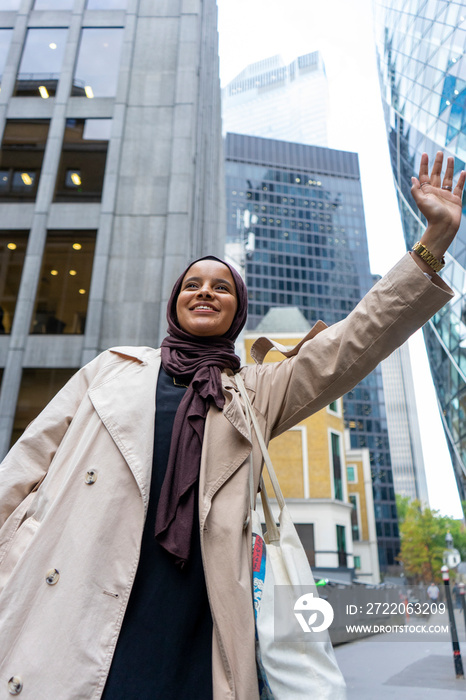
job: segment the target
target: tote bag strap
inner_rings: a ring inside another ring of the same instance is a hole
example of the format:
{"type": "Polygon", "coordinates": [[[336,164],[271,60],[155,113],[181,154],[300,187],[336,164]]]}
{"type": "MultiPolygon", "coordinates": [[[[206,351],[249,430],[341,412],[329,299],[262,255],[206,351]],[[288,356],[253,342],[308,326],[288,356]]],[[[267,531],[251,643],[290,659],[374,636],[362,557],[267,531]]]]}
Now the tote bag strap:
{"type": "MultiPolygon", "coordinates": [[[[244,402],[248,424],[252,424],[256,433],[264,460],[280,510],[285,506],[285,502],[276,474],[256,417],[241,375],[238,372],[235,376],[236,382],[244,402]]],[[[261,498],[269,541],[275,541],[279,540],[279,532],[274,519],[265,485],[261,476],[260,482],[261,492],[261,498]]],[[[254,490],[252,458],[250,465],[250,487],[251,509],[255,510],[255,495],[254,490]]]]}
{"type": "MultiPolygon", "coordinates": [[[[252,455],[252,451],[251,453],[249,475],[249,492],[251,512],[256,509],[256,495],[254,485],[253,462],[252,455]]],[[[250,405],[250,403],[245,401],[245,406],[249,437],[252,444],[251,425],[251,412],[252,408],[250,405]]],[[[241,391],[241,387],[242,387],[247,398],[247,395],[242,378],[237,373],[236,377],[239,382],[237,380],[237,385],[240,386],[240,391],[243,396],[243,391],[241,391]]],[[[262,487],[262,476],[261,478],[261,489],[262,487]]]]}

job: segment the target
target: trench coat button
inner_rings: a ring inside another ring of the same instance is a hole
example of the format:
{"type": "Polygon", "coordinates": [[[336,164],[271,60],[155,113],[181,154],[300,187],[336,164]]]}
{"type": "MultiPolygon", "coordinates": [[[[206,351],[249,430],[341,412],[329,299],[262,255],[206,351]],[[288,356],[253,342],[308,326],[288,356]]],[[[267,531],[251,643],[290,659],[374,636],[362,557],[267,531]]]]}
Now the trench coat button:
{"type": "Polygon", "coordinates": [[[51,585],[55,585],[58,581],[60,577],[59,571],[56,569],[51,569],[47,572],[45,581],[46,580],[47,584],[51,585]]]}
{"type": "Polygon", "coordinates": [[[86,484],[91,485],[95,483],[97,479],[97,470],[93,469],[91,469],[86,473],[85,482],[86,484]]]}
{"type": "Polygon", "coordinates": [[[22,679],[18,676],[14,676],[9,679],[8,684],[8,688],[9,694],[14,695],[18,695],[22,690],[23,686],[22,679]]]}

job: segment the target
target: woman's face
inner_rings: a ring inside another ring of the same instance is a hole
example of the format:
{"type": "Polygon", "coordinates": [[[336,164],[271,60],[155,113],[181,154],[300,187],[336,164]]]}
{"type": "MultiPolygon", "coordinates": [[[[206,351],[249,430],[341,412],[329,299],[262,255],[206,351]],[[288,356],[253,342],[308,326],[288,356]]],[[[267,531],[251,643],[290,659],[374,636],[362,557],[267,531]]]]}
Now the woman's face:
{"type": "Polygon", "coordinates": [[[179,325],[186,332],[199,336],[220,336],[225,334],[231,326],[237,310],[237,297],[235,284],[229,268],[216,260],[201,260],[192,265],[184,276],[176,304],[176,312],[179,325]]]}

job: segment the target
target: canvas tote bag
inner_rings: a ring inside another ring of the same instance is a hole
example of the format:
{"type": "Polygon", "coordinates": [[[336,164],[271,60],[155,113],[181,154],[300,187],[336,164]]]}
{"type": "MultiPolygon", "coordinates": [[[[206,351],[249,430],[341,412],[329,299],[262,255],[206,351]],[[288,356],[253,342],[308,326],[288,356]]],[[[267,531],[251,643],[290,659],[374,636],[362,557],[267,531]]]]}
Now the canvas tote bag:
{"type": "Polygon", "coordinates": [[[263,535],[260,517],[256,509],[256,504],[251,455],[250,488],[253,560],[253,592],[256,633],[256,659],[261,700],[346,700],[346,685],[337,664],[326,626],[330,605],[325,601],[319,598],[309,563],[285,502],[266,446],[241,376],[237,372],[235,379],[243,399],[249,424],[255,430],[280,511],[278,527],[273,516],[264,483],[261,478],[261,497],[267,532],[263,535]],[[307,593],[301,596],[304,589],[307,593]]]}

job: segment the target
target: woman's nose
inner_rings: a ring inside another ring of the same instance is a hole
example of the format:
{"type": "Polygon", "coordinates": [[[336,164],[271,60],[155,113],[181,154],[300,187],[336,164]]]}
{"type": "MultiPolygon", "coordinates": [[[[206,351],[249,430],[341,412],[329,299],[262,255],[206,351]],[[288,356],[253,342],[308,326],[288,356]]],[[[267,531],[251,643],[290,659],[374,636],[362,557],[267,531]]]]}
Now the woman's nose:
{"type": "Polygon", "coordinates": [[[207,284],[206,284],[201,286],[198,290],[198,295],[201,296],[212,296],[212,291],[209,285],[207,284]]]}

